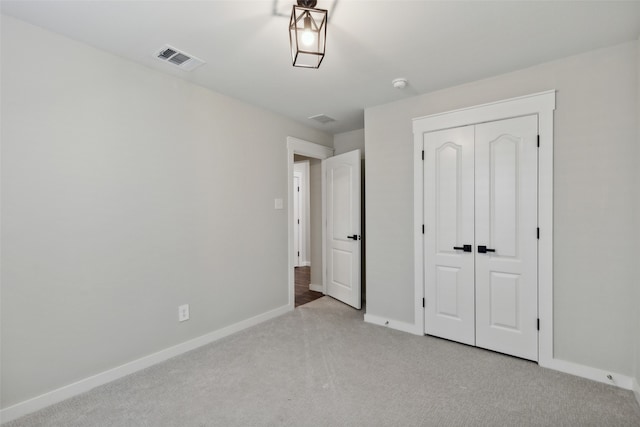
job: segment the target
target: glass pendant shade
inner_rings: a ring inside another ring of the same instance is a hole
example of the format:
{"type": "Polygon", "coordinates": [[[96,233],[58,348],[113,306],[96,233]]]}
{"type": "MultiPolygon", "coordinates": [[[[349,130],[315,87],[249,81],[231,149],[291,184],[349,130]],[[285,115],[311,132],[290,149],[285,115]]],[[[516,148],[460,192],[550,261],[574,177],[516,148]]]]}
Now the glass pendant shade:
{"type": "Polygon", "coordinates": [[[327,10],[319,9],[298,5],[294,5],[291,16],[289,29],[292,60],[295,67],[318,68],[324,58],[326,42],[326,32],[327,10]]]}

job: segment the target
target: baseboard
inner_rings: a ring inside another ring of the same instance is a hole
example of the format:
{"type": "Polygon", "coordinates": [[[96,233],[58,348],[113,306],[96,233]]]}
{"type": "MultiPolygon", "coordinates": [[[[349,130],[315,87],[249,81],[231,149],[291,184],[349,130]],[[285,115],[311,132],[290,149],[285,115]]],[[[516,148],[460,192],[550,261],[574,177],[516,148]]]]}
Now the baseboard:
{"type": "Polygon", "coordinates": [[[596,381],[599,382],[616,386],[628,390],[633,390],[633,378],[629,376],[608,371],[558,359],[552,359],[549,363],[541,366],[547,368],[596,381]]]}
{"type": "Polygon", "coordinates": [[[303,261],[301,266],[305,267],[309,267],[311,266],[311,262],[309,261],[303,261]]]}
{"type": "Polygon", "coordinates": [[[324,293],[324,289],[322,285],[313,284],[309,284],[309,288],[312,292],[313,291],[324,293]]]}
{"type": "MultiPolygon", "coordinates": [[[[569,374],[612,385],[628,390],[633,390],[636,398],[640,405],[640,388],[636,380],[632,377],[621,374],[558,359],[553,359],[548,363],[540,364],[540,366],[569,374]]],[[[416,325],[391,319],[387,319],[382,317],[366,313],[363,318],[365,322],[377,325],[389,327],[393,329],[418,335],[423,335],[421,328],[416,325]]]]}
{"type": "Polygon", "coordinates": [[[633,378],[632,384],[632,388],[637,402],[640,407],[640,384],[639,384],[637,379],[633,378]]]}
{"type": "Polygon", "coordinates": [[[290,311],[294,308],[286,305],[201,336],[111,369],[35,397],[0,410],[0,423],[5,423],[90,390],[98,386],[105,384],[192,350],[284,314],[290,311]]]}
{"type": "Polygon", "coordinates": [[[365,322],[381,326],[384,326],[401,331],[410,333],[416,335],[424,335],[420,327],[417,326],[417,325],[390,319],[385,318],[367,313],[365,313],[364,318],[365,322]]]}

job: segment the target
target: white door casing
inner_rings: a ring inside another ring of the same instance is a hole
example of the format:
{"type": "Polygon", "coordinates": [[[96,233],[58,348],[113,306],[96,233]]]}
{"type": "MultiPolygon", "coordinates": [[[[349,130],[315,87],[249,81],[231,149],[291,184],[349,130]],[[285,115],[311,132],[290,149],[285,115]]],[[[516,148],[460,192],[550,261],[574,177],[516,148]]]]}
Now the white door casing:
{"type": "MultiPolygon", "coordinates": [[[[424,250],[424,179],[425,167],[423,159],[424,134],[429,132],[531,115],[538,115],[538,174],[537,178],[538,190],[538,263],[537,267],[538,285],[538,363],[542,366],[569,372],[566,362],[554,358],[553,337],[553,162],[553,112],[555,108],[555,89],[544,92],[503,100],[413,119],[414,147],[414,233],[414,302],[414,323],[402,329],[417,334],[424,334],[425,329],[424,286],[425,281],[424,250]]],[[[601,380],[595,373],[588,378],[601,380]]]]}
{"type": "Polygon", "coordinates": [[[361,193],[361,180],[360,149],[325,159],[322,164],[324,180],[326,203],[325,207],[326,215],[326,243],[325,260],[327,269],[326,284],[327,294],[357,309],[361,309],[361,193]]]}
{"type": "MultiPolygon", "coordinates": [[[[424,284],[424,235],[422,231],[424,226],[424,178],[425,168],[423,157],[424,134],[440,130],[532,115],[537,115],[538,119],[538,222],[539,231],[537,276],[538,280],[538,317],[539,321],[538,342],[538,365],[567,372],[576,370],[567,366],[567,362],[554,358],[553,333],[553,149],[553,112],[555,108],[555,89],[547,91],[431,115],[413,119],[414,146],[413,144],[414,177],[414,323],[406,326],[404,330],[421,335],[425,332],[424,284]]],[[[588,375],[593,379],[605,380],[598,374],[588,375]]]]}
{"type": "Polygon", "coordinates": [[[429,284],[425,289],[425,333],[475,346],[475,333],[474,254],[472,250],[474,243],[474,130],[473,125],[459,128],[437,131],[424,134],[424,196],[425,233],[424,246],[425,260],[425,283],[429,284]]]}
{"type": "Polygon", "coordinates": [[[537,115],[485,123],[475,126],[475,188],[476,292],[476,345],[482,347],[534,361],[538,361],[538,333],[537,328],[538,306],[537,255],[537,164],[537,134],[538,130],[537,115]],[[482,254],[482,247],[488,251],[482,254]]]}

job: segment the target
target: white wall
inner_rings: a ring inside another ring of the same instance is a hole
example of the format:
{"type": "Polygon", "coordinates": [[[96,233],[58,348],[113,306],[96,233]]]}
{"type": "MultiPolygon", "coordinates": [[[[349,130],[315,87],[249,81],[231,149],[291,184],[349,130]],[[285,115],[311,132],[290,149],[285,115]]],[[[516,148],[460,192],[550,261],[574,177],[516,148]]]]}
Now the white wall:
{"type": "Polygon", "coordinates": [[[367,242],[367,312],[372,315],[413,324],[413,199],[412,118],[557,88],[557,108],[555,112],[554,189],[554,331],[555,357],[576,363],[628,375],[632,374],[634,341],[640,333],[634,322],[637,305],[633,302],[636,264],[634,242],[628,237],[634,234],[633,201],[637,194],[633,180],[638,158],[635,154],[638,115],[637,108],[638,50],[636,41],[571,57],[488,79],[372,108],[365,110],[367,242]]]}
{"type": "Polygon", "coordinates": [[[287,304],[287,210],[274,210],[274,198],[287,198],[287,135],[330,146],[333,138],[284,118],[5,16],[2,20],[2,212],[2,408],[113,367],[287,304]],[[186,303],[191,304],[191,321],[177,323],[177,306],[186,303]]]}
{"type": "Polygon", "coordinates": [[[365,148],[364,129],[359,129],[357,130],[341,133],[334,135],[333,143],[335,151],[334,154],[336,155],[345,153],[356,149],[360,149],[362,158],[366,157],[365,156],[365,148]]]}

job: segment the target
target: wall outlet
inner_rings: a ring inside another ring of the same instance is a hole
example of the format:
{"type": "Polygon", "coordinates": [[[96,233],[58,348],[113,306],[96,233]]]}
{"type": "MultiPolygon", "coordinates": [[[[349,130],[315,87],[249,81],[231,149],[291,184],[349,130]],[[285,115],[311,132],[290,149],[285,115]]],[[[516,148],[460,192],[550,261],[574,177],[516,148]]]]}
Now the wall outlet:
{"type": "Polygon", "coordinates": [[[185,321],[189,319],[189,304],[185,304],[178,307],[178,321],[181,322],[185,321]]]}

